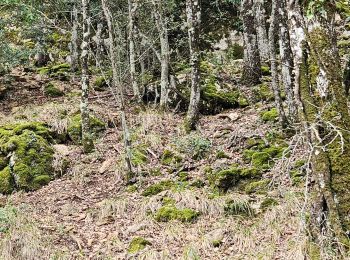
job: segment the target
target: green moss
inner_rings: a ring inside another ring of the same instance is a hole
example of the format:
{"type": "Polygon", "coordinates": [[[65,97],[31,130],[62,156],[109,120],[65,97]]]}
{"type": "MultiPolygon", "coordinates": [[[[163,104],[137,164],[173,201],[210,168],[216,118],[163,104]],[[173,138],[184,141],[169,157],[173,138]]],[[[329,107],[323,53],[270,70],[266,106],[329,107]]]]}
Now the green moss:
{"type": "Polygon", "coordinates": [[[187,172],[180,172],[179,174],[178,172],[178,177],[179,181],[184,182],[189,180],[190,178],[189,173],[187,172]]]}
{"type": "Polygon", "coordinates": [[[104,76],[100,76],[102,77],[97,77],[93,84],[95,90],[99,91],[103,91],[104,90],[108,87],[106,79],[104,76]]]}
{"type": "Polygon", "coordinates": [[[138,166],[142,165],[148,162],[147,151],[142,145],[135,147],[131,149],[131,161],[133,165],[138,166]]]}
{"type": "Polygon", "coordinates": [[[224,207],[224,210],[227,215],[236,215],[247,216],[249,217],[254,216],[254,211],[252,207],[250,205],[248,201],[240,200],[231,200],[227,201],[224,207]]]}
{"type": "Polygon", "coordinates": [[[270,87],[267,83],[263,83],[259,85],[258,85],[253,88],[254,99],[257,101],[273,101],[274,99],[274,95],[270,87]]]}
{"type": "Polygon", "coordinates": [[[57,72],[61,71],[61,72],[65,71],[69,71],[70,67],[70,64],[66,63],[61,63],[63,64],[58,64],[51,67],[50,70],[51,73],[57,72]]]}
{"type": "Polygon", "coordinates": [[[217,151],[216,156],[217,159],[229,158],[231,157],[224,152],[225,151],[219,150],[221,151],[217,151]]]}
{"type": "Polygon", "coordinates": [[[213,187],[217,188],[222,191],[226,191],[232,187],[233,187],[238,184],[239,181],[243,180],[259,178],[261,177],[261,172],[254,168],[241,168],[236,165],[232,165],[231,168],[213,173],[208,176],[209,182],[213,187]]]}
{"type": "Polygon", "coordinates": [[[128,249],[128,253],[132,253],[130,254],[136,253],[142,250],[148,245],[152,245],[149,241],[141,237],[136,237],[134,238],[133,238],[129,245],[128,249]]]}
{"type": "Polygon", "coordinates": [[[249,194],[255,193],[262,194],[260,193],[265,193],[267,190],[268,186],[270,182],[269,180],[261,180],[259,181],[251,182],[245,186],[245,192],[249,194]]]}
{"type": "Polygon", "coordinates": [[[167,197],[163,197],[162,200],[162,204],[165,205],[175,205],[175,200],[173,198],[167,197]]]}
{"type": "Polygon", "coordinates": [[[8,193],[16,189],[31,190],[35,190],[48,183],[53,175],[52,163],[54,152],[49,143],[52,139],[50,132],[42,123],[28,123],[24,124],[17,124],[7,125],[0,127],[0,154],[7,156],[4,158],[11,158],[11,167],[8,159],[5,160],[0,169],[1,175],[0,193],[8,193]]]}
{"type": "Polygon", "coordinates": [[[44,88],[44,94],[51,97],[59,97],[64,95],[64,92],[59,89],[52,83],[48,83],[44,88]]]}
{"type": "Polygon", "coordinates": [[[203,181],[199,179],[195,179],[197,180],[193,180],[190,184],[190,186],[198,188],[201,188],[205,186],[205,185],[204,181],[203,181]]]}
{"type": "Polygon", "coordinates": [[[268,66],[263,65],[262,67],[261,65],[261,71],[263,76],[270,76],[271,74],[270,67],[268,66]]]}
{"type": "Polygon", "coordinates": [[[173,220],[178,220],[182,222],[193,222],[197,219],[200,214],[200,213],[188,208],[180,209],[177,208],[173,205],[165,205],[158,210],[155,215],[155,219],[160,222],[167,222],[173,220]]]}
{"type": "Polygon", "coordinates": [[[9,166],[0,171],[0,193],[7,194],[9,194],[14,190],[15,186],[14,181],[11,175],[9,166]]]}
{"type": "MultiPolygon", "coordinates": [[[[82,133],[81,126],[81,116],[82,115],[78,114],[71,118],[67,129],[68,135],[72,141],[76,144],[81,144],[81,137],[82,133]]],[[[105,130],[106,126],[101,120],[93,116],[90,116],[90,130],[93,136],[93,138],[96,138],[101,132],[105,130]]]]}
{"type": "Polygon", "coordinates": [[[263,121],[266,122],[277,122],[278,120],[278,112],[276,108],[272,108],[272,109],[261,113],[260,115],[263,121]]]}
{"type": "Polygon", "coordinates": [[[276,200],[272,198],[268,198],[264,199],[260,206],[260,209],[264,211],[270,207],[273,206],[278,205],[278,204],[277,200],[276,200]]]}
{"type": "Polygon", "coordinates": [[[275,146],[270,146],[265,148],[256,150],[257,149],[249,149],[244,151],[243,155],[244,157],[247,161],[252,163],[252,165],[258,169],[265,170],[271,168],[274,164],[274,159],[282,157],[282,156],[286,149],[286,146],[282,145],[273,145],[275,146]]]}
{"type": "Polygon", "coordinates": [[[152,196],[157,194],[165,190],[167,190],[171,188],[174,184],[174,182],[170,180],[166,180],[155,184],[151,185],[145,189],[142,193],[143,196],[152,196]]]}
{"type": "Polygon", "coordinates": [[[244,50],[243,46],[239,45],[240,44],[235,43],[227,49],[227,51],[226,55],[229,60],[232,60],[243,59],[244,54],[244,50]]]}
{"type": "Polygon", "coordinates": [[[164,165],[177,165],[182,162],[182,157],[178,155],[177,155],[172,151],[166,149],[163,153],[161,159],[161,163],[164,165]]]}

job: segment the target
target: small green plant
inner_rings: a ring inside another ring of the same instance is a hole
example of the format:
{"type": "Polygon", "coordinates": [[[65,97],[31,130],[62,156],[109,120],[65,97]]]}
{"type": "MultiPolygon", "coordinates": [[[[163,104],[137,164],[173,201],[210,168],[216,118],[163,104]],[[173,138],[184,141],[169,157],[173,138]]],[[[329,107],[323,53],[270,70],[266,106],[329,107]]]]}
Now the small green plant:
{"type": "Polygon", "coordinates": [[[205,157],[209,151],[212,145],[210,141],[206,138],[196,133],[191,133],[183,138],[176,142],[176,145],[180,152],[187,154],[190,157],[195,160],[199,160],[205,158],[205,157]]]}
{"type": "Polygon", "coordinates": [[[233,199],[233,200],[228,201],[224,207],[224,210],[227,215],[235,215],[250,216],[248,217],[254,216],[254,211],[252,207],[250,205],[248,201],[244,200],[237,200],[233,199]]]}
{"type": "Polygon", "coordinates": [[[129,245],[128,250],[128,252],[132,254],[132,253],[136,253],[144,249],[146,246],[151,245],[152,245],[152,243],[145,239],[141,237],[136,237],[134,238],[133,238],[129,245]]]}

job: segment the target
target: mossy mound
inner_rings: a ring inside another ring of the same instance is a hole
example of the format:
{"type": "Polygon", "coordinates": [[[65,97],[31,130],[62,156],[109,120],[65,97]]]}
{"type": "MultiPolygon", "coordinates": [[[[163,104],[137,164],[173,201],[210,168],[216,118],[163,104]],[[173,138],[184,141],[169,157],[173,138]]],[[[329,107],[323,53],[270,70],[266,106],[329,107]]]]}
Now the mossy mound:
{"type": "Polygon", "coordinates": [[[146,148],[142,145],[138,145],[140,146],[134,147],[131,150],[131,161],[134,166],[138,166],[146,164],[148,161],[147,152],[146,148]]]}
{"type": "Polygon", "coordinates": [[[245,150],[243,154],[245,159],[258,169],[262,170],[266,170],[271,168],[274,164],[274,159],[282,157],[287,147],[284,145],[274,144],[276,145],[269,146],[264,148],[258,147],[253,148],[251,149],[245,150]]]}
{"type": "Polygon", "coordinates": [[[174,182],[170,180],[166,180],[155,184],[151,185],[145,189],[142,193],[143,196],[152,196],[158,194],[163,191],[166,190],[170,189],[174,184],[174,182]]]}
{"type": "Polygon", "coordinates": [[[97,77],[94,82],[93,85],[94,90],[98,91],[102,91],[107,89],[106,88],[108,87],[107,81],[105,77],[101,76],[102,77],[97,77]]]}
{"type": "Polygon", "coordinates": [[[46,75],[50,77],[51,78],[55,78],[61,80],[67,80],[69,79],[69,75],[70,65],[67,63],[61,63],[63,64],[59,64],[51,66],[42,67],[37,70],[40,75],[46,75]]]}
{"type": "Polygon", "coordinates": [[[276,108],[273,108],[267,111],[265,111],[260,114],[261,118],[264,122],[277,122],[278,120],[278,112],[276,108]]]}
{"type": "MultiPolygon", "coordinates": [[[[77,114],[70,119],[70,122],[67,129],[68,135],[72,141],[76,144],[81,144],[82,133],[81,122],[81,115],[77,114]]],[[[105,123],[96,117],[92,116],[90,116],[90,131],[94,138],[98,137],[98,136],[101,132],[105,130],[106,126],[105,123]]]]}
{"type": "Polygon", "coordinates": [[[183,222],[193,222],[197,219],[200,214],[200,213],[194,210],[188,208],[180,209],[177,208],[173,205],[166,205],[157,210],[155,216],[154,216],[157,221],[162,222],[167,222],[173,220],[177,220],[183,222]]]}
{"type": "Polygon", "coordinates": [[[266,180],[261,180],[252,182],[246,185],[245,188],[245,192],[248,194],[256,193],[260,194],[265,193],[267,192],[268,186],[270,182],[271,181],[264,179],[266,180]]]}
{"type": "Polygon", "coordinates": [[[245,107],[249,105],[249,103],[247,99],[238,89],[232,88],[224,84],[220,84],[220,83],[215,77],[211,77],[206,79],[205,78],[205,82],[201,91],[201,102],[200,107],[201,113],[206,114],[215,114],[219,113],[225,109],[236,108],[241,107],[245,107]]]}
{"type": "Polygon", "coordinates": [[[270,87],[267,83],[263,83],[259,85],[258,85],[253,88],[253,93],[255,101],[264,101],[269,102],[274,100],[274,95],[270,87]]]}
{"type": "Polygon", "coordinates": [[[62,91],[51,82],[47,84],[44,88],[44,93],[46,96],[55,97],[59,97],[64,95],[64,92],[62,91]]]}
{"type": "Polygon", "coordinates": [[[210,173],[208,177],[209,182],[213,187],[225,192],[229,189],[237,185],[240,181],[245,180],[252,180],[257,179],[261,177],[261,173],[258,169],[254,168],[243,168],[236,166],[238,165],[233,165],[228,169],[222,170],[214,173],[210,173]]]}
{"type": "Polygon", "coordinates": [[[30,191],[35,190],[46,184],[52,179],[53,175],[52,161],[54,152],[49,142],[52,141],[49,129],[44,124],[40,123],[26,123],[24,124],[13,124],[0,127],[0,193],[8,194],[15,190],[21,190],[30,191]]]}
{"type": "Polygon", "coordinates": [[[128,249],[128,253],[132,253],[130,254],[136,253],[142,250],[148,245],[152,245],[152,243],[145,239],[141,237],[137,237],[133,238],[129,245],[128,249]]]}

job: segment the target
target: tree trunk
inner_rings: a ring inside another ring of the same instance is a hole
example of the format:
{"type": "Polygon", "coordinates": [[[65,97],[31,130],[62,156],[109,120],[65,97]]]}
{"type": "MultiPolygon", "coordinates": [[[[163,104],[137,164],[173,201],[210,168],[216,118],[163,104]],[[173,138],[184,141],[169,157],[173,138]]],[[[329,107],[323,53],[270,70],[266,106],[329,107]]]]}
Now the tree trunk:
{"type": "Polygon", "coordinates": [[[258,43],[261,61],[266,62],[269,60],[269,45],[267,32],[266,17],[266,12],[264,2],[264,0],[255,0],[255,4],[256,22],[257,27],[256,27],[258,43]]]}
{"type": "Polygon", "coordinates": [[[333,237],[332,246],[341,250],[344,243],[348,245],[348,238],[346,234],[350,229],[350,220],[349,216],[350,206],[350,168],[349,164],[350,154],[350,118],[345,91],[342,84],[342,75],[339,55],[335,43],[331,22],[333,18],[334,2],[323,5],[324,12],[315,11],[314,16],[306,21],[299,23],[305,25],[306,39],[302,44],[301,63],[296,64],[300,66],[299,89],[304,112],[302,118],[305,122],[306,130],[309,134],[309,141],[312,148],[312,176],[316,182],[311,188],[312,209],[311,228],[313,239],[320,243],[327,237],[333,237]]]}
{"type": "Polygon", "coordinates": [[[139,89],[136,76],[136,62],[135,41],[135,36],[136,32],[135,27],[135,18],[137,7],[137,3],[133,0],[128,0],[129,10],[129,52],[130,70],[130,74],[133,91],[134,96],[139,103],[141,100],[141,98],[139,89]]]}
{"type": "Polygon", "coordinates": [[[279,40],[280,48],[281,68],[282,80],[284,88],[286,95],[287,103],[289,114],[289,120],[294,121],[296,117],[296,107],[294,97],[294,91],[293,93],[294,88],[293,67],[294,67],[293,60],[293,56],[291,48],[290,37],[289,30],[287,22],[288,18],[285,0],[280,0],[275,3],[277,5],[276,9],[278,13],[279,19],[278,18],[279,26],[279,34],[280,42],[279,40]]]}
{"type": "Polygon", "coordinates": [[[283,129],[284,128],[285,128],[288,124],[286,116],[284,110],[281,95],[279,84],[279,80],[277,64],[276,57],[276,49],[275,38],[277,30],[276,25],[278,24],[277,5],[275,1],[272,4],[272,9],[270,21],[269,36],[269,48],[271,64],[272,84],[273,94],[274,92],[275,105],[278,112],[279,117],[279,121],[283,129]]]}
{"type": "Polygon", "coordinates": [[[72,33],[70,47],[70,53],[71,59],[70,63],[71,67],[71,71],[74,72],[78,70],[79,55],[78,46],[78,15],[77,4],[75,3],[73,7],[72,17],[72,21],[73,25],[72,28],[72,33]]]}
{"type": "Polygon", "coordinates": [[[103,46],[102,31],[103,27],[102,23],[98,23],[97,25],[96,38],[96,66],[99,70],[101,68],[102,54],[103,50],[103,46]]]}
{"type": "Polygon", "coordinates": [[[242,16],[243,22],[243,28],[244,48],[245,46],[244,55],[244,61],[242,77],[242,82],[247,85],[255,85],[260,83],[261,75],[261,65],[257,35],[254,8],[254,4],[253,0],[242,0],[241,9],[242,16]]]}
{"type": "Polygon", "coordinates": [[[82,143],[84,151],[87,153],[92,151],[94,147],[93,140],[90,131],[89,108],[88,109],[89,81],[88,58],[88,49],[89,43],[91,36],[90,27],[91,29],[91,21],[89,9],[90,9],[90,4],[89,0],[82,0],[83,27],[83,38],[81,46],[81,63],[82,69],[81,67],[82,72],[81,85],[82,91],[80,108],[81,110],[82,132],[82,143]]]}
{"type": "Polygon", "coordinates": [[[199,37],[201,17],[201,11],[200,6],[198,0],[186,0],[186,8],[188,28],[188,32],[191,64],[191,70],[192,68],[191,77],[191,91],[190,102],[188,110],[186,119],[185,126],[186,131],[195,130],[196,126],[199,116],[200,88],[200,60],[199,37]]]}
{"type": "Polygon", "coordinates": [[[162,0],[152,0],[154,7],[154,15],[156,23],[159,33],[161,49],[161,86],[160,101],[160,105],[161,109],[167,109],[169,86],[169,72],[170,52],[168,34],[168,26],[164,16],[164,10],[162,0]]]}
{"type": "Polygon", "coordinates": [[[123,92],[120,86],[118,71],[117,66],[117,62],[115,46],[115,38],[113,32],[114,32],[113,28],[112,17],[108,6],[105,0],[101,0],[103,10],[105,17],[107,21],[109,37],[110,41],[109,48],[109,55],[112,67],[113,83],[116,87],[117,91],[117,100],[119,104],[120,108],[120,113],[123,132],[124,145],[125,151],[125,157],[126,165],[128,172],[126,176],[126,181],[129,182],[134,175],[131,161],[132,157],[131,148],[131,141],[125,113],[125,107],[124,103],[123,92]]]}

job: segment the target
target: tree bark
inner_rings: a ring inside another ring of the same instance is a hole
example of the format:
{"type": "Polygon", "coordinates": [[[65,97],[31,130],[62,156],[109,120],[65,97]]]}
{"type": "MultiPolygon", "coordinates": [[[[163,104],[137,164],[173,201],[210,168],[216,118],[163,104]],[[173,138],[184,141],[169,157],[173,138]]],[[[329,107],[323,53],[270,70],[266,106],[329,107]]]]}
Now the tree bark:
{"type": "Polygon", "coordinates": [[[108,6],[106,0],[101,0],[103,10],[105,17],[107,21],[109,37],[110,41],[109,48],[110,48],[109,52],[110,62],[111,60],[113,79],[113,83],[116,87],[117,91],[117,100],[119,104],[120,108],[120,113],[123,132],[124,145],[125,151],[125,158],[126,166],[128,171],[125,177],[128,183],[134,176],[134,174],[131,160],[132,160],[131,146],[131,142],[129,130],[127,124],[124,101],[123,92],[120,86],[119,78],[118,74],[116,53],[115,46],[115,37],[113,33],[114,32],[113,28],[112,17],[108,6]]]}
{"type": "Polygon", "coordinates": [[[72,72],[76,72],[78,70],[79,60],[78,40],[78,14],[77,5],[78,4],[74,3],[72,14],[72,33],[70,45],[70,53],[71,61],[70,59],[71,70],[72,72]]]}
{"type": "Polygon", "coordinates": [[[101,68],[102,54],[103,50],[103,46],[102,31],[103,27],[102,23],[98,23],[97,25],[96,38],[96,67],[100,69],[101,68]]]}
{"type": "Polygon", "coordinates": [[[261,64],[259,50],[257,35],[253,0],[242,0],[241,6],[241,10],[243,23],[243,28],[244,48],[245,46],[244,55],[244,61],[242,77],[242,82],[247,85],[255,85],[260,83],[261,75],[261,64]]]}
{"type": "Polygon", "coordinates": [[[188,28],[189,46],[190,50],[191,70],[191,91],[190,102],[188,110],[186,119],[185,126],[186,131],[195,130],[196,126],[199,116],[200,88],[200,56],[199,41],[199,37],[201,18],[201,10],[200,5],[198,0],[186,0],[186,8],[188,28]]]}
{"type": "Polygon", "coordinates": [[[260,52],[260,58],[262,62],[268,62],[269,58],[269,45],[267,32],[266,17],[266,11],[265,9],[264,0],[255,0],[255,6],[256,26],[257,35],[259,52],[260,52]]]}
{"type": "Polygon", "coordinates": [[[272,5],[272,9],[270,21],[269,36],[269,48],[271,64],[272,84],[272,88],[274,95],[276,109],[277,109],[279,117],[279,121],[282,127],[282,128],[286,128],[288,124],[286,116],[284,111],[280,88],[279,85],[279,80],[277,64],[276,57],[276,46],[275,41],[277,30],[279,28],[276,28],[278,24],[277,5],[276,1],[273,1],[272,5]]]}
{"type": "Polygon", "coordinates": [[[128,0],[129,12],[129,52],[130,70],[130,74],[133,92],[134,96],[139,103],[141,100],[141,98],[139,89],[136,76],[136,62],[135,41],[136,35],[135,24],[135,18],[137,7],[137,2],[134,0],[128,0]]]}
{"type": "Polygon", "coordinates": [[[94,147],[93,140],[90,131],[90,123],[88,102],[89,88],[89,82],[88,59],[88,48],[91,36],[90,27],[91,29],[91,21],[89,9],[90,9],[90,0],[82,0],[83,29],[83,38],[81,46],[81,63],[82,69],[81,67],[82,72],[81,85],[82,91],[80,108],[81,112],[82,130],[82,143],[84,151],[87,153],[92,151],[94,147]]]}
{"type": "Polygon", "coordinates": [[[168,35],[168,27],[166,19],[164,16],[164,10],[162,0],[152,0],[154,8],[154,15],[159,34],[161,49],[161,85],[160,102],[160,106],[162,110],[167,108],[169,89],[169,71],[170,55],[170,51],[168,35]]]}
{"type": "Polygon", "coordinates": [[[290,37],[289,30],[287,22],[288,18],[287,13],[286,4],[285,0],[280,0],[275,2],[279,18],[278,20],[279,24],[279,37],[281,65],[282,83],[283,81],[284,88],[286,95],[287,104],[289,113],[289,117],[290,121],[294,121],[296,118],[296,108],[294,96],[294,87],[293,66],[294,68],[293,60],[293,56],[291,48],[290,37]]]}

